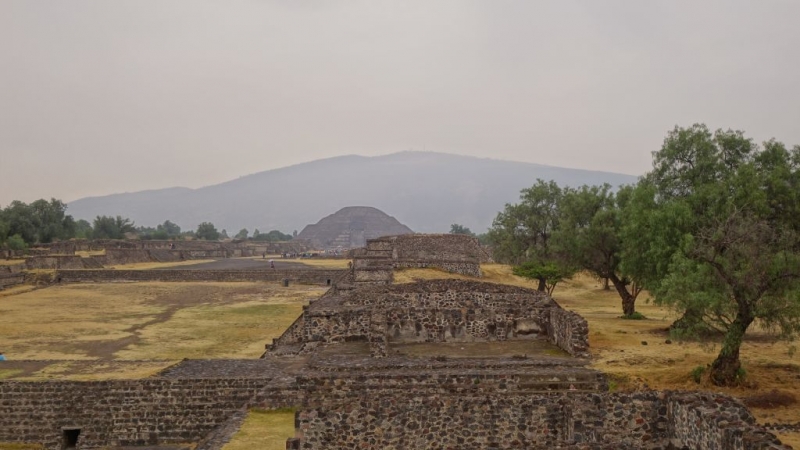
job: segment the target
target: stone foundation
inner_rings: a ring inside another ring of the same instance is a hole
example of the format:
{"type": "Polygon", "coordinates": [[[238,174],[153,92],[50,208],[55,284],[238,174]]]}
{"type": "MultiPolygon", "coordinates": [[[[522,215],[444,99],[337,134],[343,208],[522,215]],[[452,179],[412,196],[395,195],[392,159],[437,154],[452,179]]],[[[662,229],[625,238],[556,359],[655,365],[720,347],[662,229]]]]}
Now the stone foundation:
{"type": "Polygon", "coordinates": [[[298,283],[328,285],[343,274],[347,270],[321,269],[281,269],[259,270],[171,270],[58,270],[55,278],[61,282],[140,282],[153,281],[176,282],[211,281],[231,282],[244,281],[264,281],[279,282],[285,280],[298,283]]]}

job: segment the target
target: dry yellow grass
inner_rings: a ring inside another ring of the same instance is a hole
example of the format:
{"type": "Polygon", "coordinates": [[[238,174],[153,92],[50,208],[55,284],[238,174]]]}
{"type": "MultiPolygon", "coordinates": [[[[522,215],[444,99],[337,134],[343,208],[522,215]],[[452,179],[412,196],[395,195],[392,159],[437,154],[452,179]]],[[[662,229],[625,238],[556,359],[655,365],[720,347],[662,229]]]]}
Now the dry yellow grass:
{"type": "Polygon", "coordinates": [[[288,260],[286,261],[298,262],[308,266],[324,268],[331,269],[348,269],[350,260],[344,259],[320,259],[308,258],[306,259],[288,260]]]}
{"type": "Polygon", "coordinates": [[[83,257],[99,256],[107,254],[105,250],[98,250],[96,251],[75,251],[75,255],[77,255],[83,257]]]}
{"type": "Polygon", "coordinates": [[[295,436],[294,421],[294,412],[289,410],[271,411],[251,410],[248,415],[243,425],[233,437],[229,443],[224,446],[222,450],[248,450],[252,449],[275,450],[282,450],[286,448],[286,440],[295,436]]]}
{"type": "MultiPolygon", "coordinates": [[[[695,384],[690,374],[697,367],[704,367],[713,361],[719,348],[712,343],[683,342],[667,344],[668,335],[665,330],[676,317],[673,311],[647,302],[647,294],[643,293],[637,302],[637,311],[647,316],[646,320],[622,320],[621,300],[616,292],[603,290],[601,282],[587,275],[579,275],[573,279],[559,284],[552,295],[559,304],[582,315],[589,323],[591,352],[593,357],[592,367],[607,373],[616,389],[634,389],[646,386],[656,389],[699,390],[722,392],[740,398],[775,389],[791,393],[800,399],[800,361],[797,356],[789,356],[794,344],[772,339],[757,328],[750,331],[740,351],[748,382],[743,386],[735,388],[719,388],[706,382],[695,384]]],[[[536,283],[513,275],[509,266],[490,264],[481,266],[486,281],[536,289],[536,283]]],[[[800,405],[771,409],[752,408],[754,415],[761,421],[792,423],[800,422],[800,405]]],[[[447,278],[467,279],[467,277],[429,269],[410,269],[396,272],[394,281],[400,283],[426,279],[447,278]]],[[[800,443],[800,434],[793,433],[784,435],[787,443],[800,443]]]]}
{"type": "Polygon", "coordinates": [[[44,446],[40,444],[36,444],[12,443],[0,443],[0,450],[43,450],[44,446]]]}
{"type": "Polygon", "coordinates": [[[22,285],[18,285],[3,289],[0,293],[0,297],[15,295],[35,290],[39,287],[32,285],[24,284],[22,285]]]}
{"type": "MultiPolygon", "coordinates": [[[[176,364],[180,360],[168,361],[107,361],[66,361],[54,362],[30,374],[26,374],[18,372],[8,376],[23,381],[69,380],[78,381],[85,381],[144,378],[153,376],[170,366],[176,364]]],[[[0,380],[3,375],[0,371],[0,380]]]]}
{"type": "Polygon", "coordinates": [[[8,260],[4,259],[0,259],[0,266],[5,266],[24,265],[26,261],[19,259],[10,259],[8,260]]]}
{"type": "Polygon", "coordinates": [[[62,363],[51,365],[25,377],[86,379],[148,376],[172,361],[188,357],[197,358],[258,357],[263,351],[264,345],[282,333],[300,313],[303,304],[323,293],[325,288],[298,285],[285,288],[276,283],[167,283],[149,282],[63,285],[0,298],[0,347],[10,360],[76,360],[75,364],[62,363]],[[130,365],[100,364],[90,368],[79,362],[93,360],[109,362],[123,360],[160,360],[155,362],[130,365]]]}

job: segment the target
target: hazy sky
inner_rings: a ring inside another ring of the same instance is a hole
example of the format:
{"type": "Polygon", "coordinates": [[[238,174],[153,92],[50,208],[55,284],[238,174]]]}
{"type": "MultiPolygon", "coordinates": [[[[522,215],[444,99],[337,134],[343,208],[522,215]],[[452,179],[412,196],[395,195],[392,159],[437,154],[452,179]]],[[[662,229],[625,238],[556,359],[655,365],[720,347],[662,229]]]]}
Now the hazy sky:
{"type": "Polygon", "coordinates": [[[198,187],[277,167],[343,154],[378,155],[411,148],[641,175],[650,168],[650,152],[659,148],[669,128],[703,121],[713,128],[738,128],[759,141],[773,137],[792,145],[800,142],[800,0],[645,1],[365,1],[58,1],[0,1],[0,204],[51,196],[68,201],[85,196],[175,186],[198,187]]]}

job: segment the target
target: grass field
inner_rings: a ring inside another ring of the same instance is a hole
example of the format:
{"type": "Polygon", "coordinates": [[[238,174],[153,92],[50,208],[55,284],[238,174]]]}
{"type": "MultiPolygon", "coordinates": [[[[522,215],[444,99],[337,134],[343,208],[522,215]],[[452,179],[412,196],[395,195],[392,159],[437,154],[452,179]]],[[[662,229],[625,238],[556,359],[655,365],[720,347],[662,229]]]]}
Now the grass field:
{"type": "MultiPolygon", "coordinates": [[[[302,305],[324,293],[325,288],[295,285],[287,288],[267,283],[151,283],[65,284],[44,289],[12,291],[0,295],[0,348],[13,363],[22,359],[43,360],[0,369],[0,379],[111,379],[149,376],[183,358],[259,357],[264,345],[283,332],[301,312],[302,305]]],[[[691,372],[712,362],[719,348],[712,342],[669,343],[665,330],[675,317],[673,311],[648,303],[643,293],[636,306],[646,320],[621,320],[621,302],[616,292],[603,290],[599,281],[587,276],[579,276],[556,287],[554,298],[564,307],[578,312],[589,321],[592,367],[608,373],[613,390],[635,390],[640,388],[719,391],[743,399],[775,390],[800,397],[800,363],[790,350],[794,344],[775,340],[757,328],[749,332],[741,352],[748,379],[742,387],[721,389],[702,381],[694,382],[691,372]]],[[[241,431],[225,449],[253,448],[282,449],[286,438],[293,435],[293,413],[252,411],[241,431]]],[[[775,408],[750,408],[761,422],[800,423],[800,408],[794,404],[775,408]]],[[[484,281],[534,288],[534,283],[513,275],[508,265],[483,265],[484,281]]],[[[396,283],[427,279],[466,277],[429,269],[411,269],[395,272],[396,283]]],[[[800,447],[800,433],[780,436],[785,443],[800,447]]],[[[346,260],[302,260],[308,262],[347,264],[346,260]]],[[[412,351],[429,351],[421,347],[412,351]]]]}
{"type": "Polygon", "coordinates": [[[269,411],[251,410],[241,428],[223,448],[223,450],[248,450],[252,449],[275,450],[282,450],[286,448],[286,439],[295,436],[294,421],[294,412],[290,410],[269,411]]]}
{"type": "Polygon", "coordinates": [[[10,360],[72,360],[39,367],[26,367],[23,373],[0,372],[0,377],[97,379],[147,376],[181,358],[255,358],[261,355],[265,344],[281,334],[301,312],[302,305],[324,293],[324,288],[298,285],[285,288],[276,283],[151,283],[119,283],[63,285],[0,297],[0,348],[10,360]]]}

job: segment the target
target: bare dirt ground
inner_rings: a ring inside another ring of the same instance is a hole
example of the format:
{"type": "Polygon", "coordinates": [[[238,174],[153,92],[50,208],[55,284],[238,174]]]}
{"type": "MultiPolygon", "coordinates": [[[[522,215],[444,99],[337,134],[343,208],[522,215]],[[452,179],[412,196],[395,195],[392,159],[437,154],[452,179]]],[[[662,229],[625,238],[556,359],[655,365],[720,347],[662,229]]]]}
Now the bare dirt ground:
{"type": "MultiPolygon", "coordinates": [[[[269,258],[256,259],[252,258],[226,258],[212,261],[195,264],[189,264],[178,266],[162,267],[163,270],[185,269],[198,270],[266,270],[270,268],[269,258]]],[[[300,269],[311,268],[312,266],[304,264],[300,261],[296,260],[284,260],[280,259],[272,259],[276,269],[300,269]]]]}

